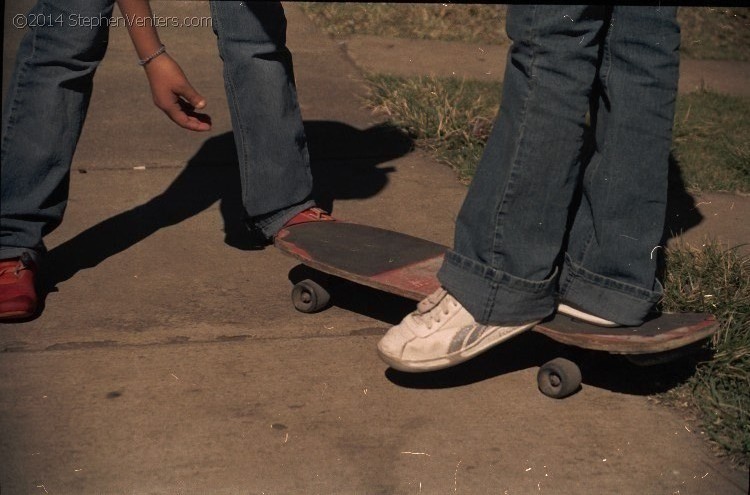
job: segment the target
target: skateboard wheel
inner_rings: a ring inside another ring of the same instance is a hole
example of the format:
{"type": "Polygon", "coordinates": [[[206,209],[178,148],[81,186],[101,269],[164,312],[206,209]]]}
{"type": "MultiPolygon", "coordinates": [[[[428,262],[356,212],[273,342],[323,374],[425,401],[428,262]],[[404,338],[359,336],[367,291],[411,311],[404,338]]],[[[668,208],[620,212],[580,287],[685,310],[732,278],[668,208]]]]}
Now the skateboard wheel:
{"type": "Polygon", "coordinates": [[[322,309],[327,305],[330,300],[330,295],[328,291],[315,281],[307,279],[295,284],[291,294],[293,305],[299,311],[305,313],[313,313],[322,309]]]}
{"type": "Polygon", "coordinates": [[[552,398],[564,398],[572,394],[578,390],[581,384],[582,378],[580,369],[576,364],[569,360],[562,358],[556,358],[541,366],[537,375],[537,379],[539,390],[545,395],[552,398]]]}

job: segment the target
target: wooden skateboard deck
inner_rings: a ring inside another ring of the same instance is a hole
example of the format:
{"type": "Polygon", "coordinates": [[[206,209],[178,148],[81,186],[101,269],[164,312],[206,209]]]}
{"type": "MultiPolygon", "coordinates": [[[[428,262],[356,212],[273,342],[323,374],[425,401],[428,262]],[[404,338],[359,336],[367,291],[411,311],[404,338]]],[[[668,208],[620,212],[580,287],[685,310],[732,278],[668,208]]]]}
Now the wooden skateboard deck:
{"type": "MultiPolygon", "coordinates": [[[[341,221],[299,224],[282,230],[276,237],[275,247],[313,269],[367,286],[418,301],[435,291],[440,285],[436,276],[448,247],[394,231],[341,221]]],[[[588,324],[561,314],[557,314],[535,326],[533,330],[561,343],[588,349],[604,351],[616,354],[653,354],[674,350],[709,337],[719,328],[714,316],[699,313],[659,314],[638,327],[607,328],[588,324]]],[[[323,308],[312,305],[310,312],[323,308]]],[[[323,298],[327,302],[327,294],[323,298]]]]}
{"type": "Polygon", "coordinates": [[[440,287],[436,274],[442,263],[446,247],[432,242],[393,231],[348,222],[337,221],[333,222],[314,222],[296,225],[282,230],[277,234],[275,242],[276,247],[314,269],[364,285],[412,299],[421,300],[440,287]]]}

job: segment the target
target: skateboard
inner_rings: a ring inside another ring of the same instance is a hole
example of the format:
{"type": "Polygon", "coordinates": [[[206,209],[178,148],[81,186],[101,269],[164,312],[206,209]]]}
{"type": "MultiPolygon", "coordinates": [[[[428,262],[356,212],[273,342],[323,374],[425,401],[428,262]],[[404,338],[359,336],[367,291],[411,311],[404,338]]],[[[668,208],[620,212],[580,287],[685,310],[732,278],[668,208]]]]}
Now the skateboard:
{"type": "MultiPolygon", "coordinates": [[[[441,286],[436,276],[448,248],[440,244],[401,233],[374,227],[342,221],[328,221],[298,224],[281,230],[276,236],[275,245],[278,249],[325,276],[301,281],[292,288],[292,301],[296,309],[305,313],[319,312],[330,303],[330,294],[326,287],[326,276],[333,276],[417,301],[422,300],[441,286]]],[[[581,348],[623,355],[635,365],[650,365],[671,361],[687,353],[694,344],[709,337],[718,330],[719,324],[712,315],[700,313],[664,313],[653,317],[637,327],[606,328],[589,324],[561,314],[556,314],[535,326],[532,330],[560,343],[581,348]]],[[[580,387],[582,378],[580,369],[576,363],[564,358],[556,358],[542,365],[537,376],[537,383],[541,392],[549,397],[562,398],[572,394],[580,387]]]]}

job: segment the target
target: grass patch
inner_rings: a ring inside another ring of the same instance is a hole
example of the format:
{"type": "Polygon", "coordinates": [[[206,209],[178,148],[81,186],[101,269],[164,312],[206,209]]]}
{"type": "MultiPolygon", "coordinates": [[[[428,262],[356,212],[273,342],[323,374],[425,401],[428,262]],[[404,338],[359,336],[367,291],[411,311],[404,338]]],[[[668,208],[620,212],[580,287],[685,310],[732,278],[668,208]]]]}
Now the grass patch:
{"type": "Polygon", "coordinates": [[[673,138],[674,156],[678,160],[687,188],[696,191],[724,191],[750,193],[750,121],[750,100],[706,91],[700,91],[678,97],[673,138]]]}
{"type": "Polygon", "coordinates": [[[343,38],[356,34],[415,39],[454,41],[488,44],[508,44],[508,39],[505,30],[506,6],[499,5],[412,4],[361,3],[302,3],[302,8],[313,21],[323,30],[334,37],[343,38]]]}
{"type": "MultiPolygon", "coordinates": [[[[509,43],[505,29],[506,5],[487,5],[364,3],[301,3],[303,9],[314,22],[327,33],[337,38],[344,38],[357,34],[363,34],[390,37],[504,45],[509,43]]],[[[689,58],[750,61],[750,7],[682,7],[677,11],[682,33],[682,53],[689,58]]]]}
{"type": "Polygon", "coordinates": [[[431,150],[439,160],[453,167],[462,181],[469,181],[473,176],[499,107],[502,84],[474,81],[465,81],[454,78],[423,77],[407,78],[379,75],[372,75],[367,78],[371,86],[369,106],[377,112],[388,116],[390,123],[405,130],[416,142],[418,146],[431,150]]]}
{"type": "Polygon", "coordinates": [[[746,61],[750,60],[750,7],[683,7],[678,10],[678,20],[681,26],[682,36],[681,53],[686,56],[695,59],[734,60],[746,61]]]}
{"type": "MultiPolygon", "coordinates": [[[[454,78],[421,77],[409,78],[370,74],[368,78],[371,86],[369,105],[377,111],[387,115],[391,123],[407,131],[419,146],[432,150],[438,159],[454,167],[462,181],[470,180],[481,155],[499,106],[502,88],[500,83],[458,80],[454,78]]],[[[750,134],[750,100],[705,91],[679,96],[675,120],[673,152],[679,164],[686,187],[693,192],[724,191],[750,193],[750,142],[746,139],[750,134]]]]}
{"type": "Polygon", "coordinates": [[[696,372],[688,382],[663,396],[669,403],[697,410],[701,424],[711,439],[719,445],[738,463],[750,466],[750,257],[740,257],[734,249],[728,250],[714,243],[708,243],[700,249],[681,245],[666,251],[665,293],[662,304],[665,311],[692,311],[714,313],[719,319],[722,326],[713,339],[711,346],[713,352],[710,359],[697,365],[696,372]]]}

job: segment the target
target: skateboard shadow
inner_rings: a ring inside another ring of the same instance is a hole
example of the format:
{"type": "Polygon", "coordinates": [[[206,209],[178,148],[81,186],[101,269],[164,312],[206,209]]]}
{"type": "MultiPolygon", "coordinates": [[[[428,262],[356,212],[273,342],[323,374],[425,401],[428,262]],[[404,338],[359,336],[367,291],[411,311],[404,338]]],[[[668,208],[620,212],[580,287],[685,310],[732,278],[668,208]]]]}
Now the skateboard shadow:
{"type": "MultiPolygon", "coordinates": [[[[45,260],[44,288],[49,292],[57,284],[73,277],[78,271],[93,267],[112,256],[124,251],[163,228],[177,224],[202,212],[218,201],[224,225],[225,243],[234,248],[245,250],[254,249],[256,244],[245,227],[238,160],[232,132],[209,138],[164,192],[145,203],[107,219],[89,228],[51,250],[45,260]]],[[[388,183],[388,175],[393,169],[380,164],[407,154],[413,149],[413,141],[393,126],[379,125],[361,131],[344,123],[325,121],[306,121],[305,125],[315,185],[313,195],[324,208],[332,209],[336,199],[366,198],[375,195],[388,183]]]]}
{"type": "MultiPolygon", "coordinates": [[[[583,387],[591,386],[627,395],[650,395],[663,393],[685,382],[694,372],[698,362],[706,359],[706,355],[698,353],[667,364],[648,366],[635,365],[622,356],[611,355],[607,353],[576,348],[557,343],[542,335],[528,331],[464,363],[448,369],[425,373],[405,373],[389,368],[385,373],[388,380],[399,386],[416,389],[438,389],[460,387],[498,377],[506,374],[537,367],[557,357],[566,357],[580,366],[583,377],[583,387]]],[[[536,387],[536,376],[530,380],[529,387],[536,387]]]]}

